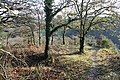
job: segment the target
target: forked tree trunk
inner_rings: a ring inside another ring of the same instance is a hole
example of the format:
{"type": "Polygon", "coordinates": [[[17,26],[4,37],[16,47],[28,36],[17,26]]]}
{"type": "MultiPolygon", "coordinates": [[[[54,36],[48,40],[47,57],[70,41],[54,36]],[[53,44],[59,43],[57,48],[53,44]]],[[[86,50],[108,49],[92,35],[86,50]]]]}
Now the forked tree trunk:
{"type": "MultiPolygon", "coordinates": [[[[85,39],[85,36],[84,36],[85,25],[84,25],[84,21],[82,19],[80,20],[80,48],[79,48],[80,54],[84,53],[84,39],[85,39]]],[[[84,3],[84,0],[81,1],[81,5],[80,6],[81,6],[81,8],[79,8],[79,5],[77,4],[77,10],[78,10],[78,12],[80,15],[79,15],[80,18],[83,18],[84,16],[83,16],[83,11],[85,10],[83,8],[84,5],[83,4],[84,3]]],[[[77,3],[77,2],[76,3],[77,3]]]]}

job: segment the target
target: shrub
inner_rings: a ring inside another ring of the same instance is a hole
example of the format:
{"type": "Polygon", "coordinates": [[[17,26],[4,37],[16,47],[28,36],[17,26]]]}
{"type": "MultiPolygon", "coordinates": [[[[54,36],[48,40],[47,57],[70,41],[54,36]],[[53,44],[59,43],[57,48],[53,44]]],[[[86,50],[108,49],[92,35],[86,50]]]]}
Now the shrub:
{"type": "Polygon", "coordinates": [[[114,46],[113,42],[105,36],[103,35],[102,34],[101,39],[97,39],[96,43],[97,45],[97,47],[104,48],[113,48],[114,46]]]}
{"type": "Polygon", "coordinates": [[[102,45],[101,47],[106,48],[110,48],[111,43],[110,42],[109,40],[105,39],[106,40],[102,40],[101,46],[102,45]]]}

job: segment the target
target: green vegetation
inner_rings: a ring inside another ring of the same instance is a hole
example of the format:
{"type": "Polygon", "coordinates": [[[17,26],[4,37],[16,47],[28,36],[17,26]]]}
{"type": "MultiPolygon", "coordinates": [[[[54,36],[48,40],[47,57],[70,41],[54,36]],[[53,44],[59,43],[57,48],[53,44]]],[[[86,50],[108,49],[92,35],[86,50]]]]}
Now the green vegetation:
{"type": "Polygon", "coordinates": [[[101,44],[103,48],[112,48],[113,46],[112,40],[111,42],[108,38],[107,39],[104,35],[101,43],[101,44]]]}
{"type": "Polygon", "coordinates": [[[0,37],[1,39],[5,39],[7,37],[7,33],[3,32],[0,32],[0,37]]]}

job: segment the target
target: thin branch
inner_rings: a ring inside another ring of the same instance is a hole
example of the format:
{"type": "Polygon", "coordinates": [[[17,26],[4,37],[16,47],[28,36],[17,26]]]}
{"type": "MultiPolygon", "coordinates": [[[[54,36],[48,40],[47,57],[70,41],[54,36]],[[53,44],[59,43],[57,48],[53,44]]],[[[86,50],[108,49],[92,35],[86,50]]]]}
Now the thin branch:
{"type": "Polygon", "coordinates": [[[92,24],[96,17],[103,13],[106,9],[101,12],[95,15],[90,22],[90,24],[88,28],[86,30],[84,34],[85,36],[87,34],[92,25],[92,24]]]}
{"type": "MultiPolygon", "coordinates": [[[[66,3],[66,5],[57,9],[51,16],[53,17],[58,13],[64,9],[64,8],[72,6],[74,4],[68,5],[68,3],[66,3]]],[[[70,2],[69,1],[69,3],[70,3],[70,2]]]]}
{"type": "Polygon", "coordinates": [[[56,31],[60,28],[64,26],[66,26],[72,22],[80,19],[81,18],[76,18],[69,20],[67,23],[63,24],[62,24],[56,27],[50,32],[49,36],[50,36],[56,31]]]}

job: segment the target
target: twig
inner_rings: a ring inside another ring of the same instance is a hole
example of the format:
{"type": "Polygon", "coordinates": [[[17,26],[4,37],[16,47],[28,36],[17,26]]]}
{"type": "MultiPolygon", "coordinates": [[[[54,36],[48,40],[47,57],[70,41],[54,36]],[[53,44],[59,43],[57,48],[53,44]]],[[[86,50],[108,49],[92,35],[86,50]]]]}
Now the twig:
{"type": "Polygon", "coordinates": [[[7,75],[4,67],[0,64],[1,69],[2,67],[3,73],[5,75],[3,75],[0,73],[5,79],[7,79],[7,75]]]}

